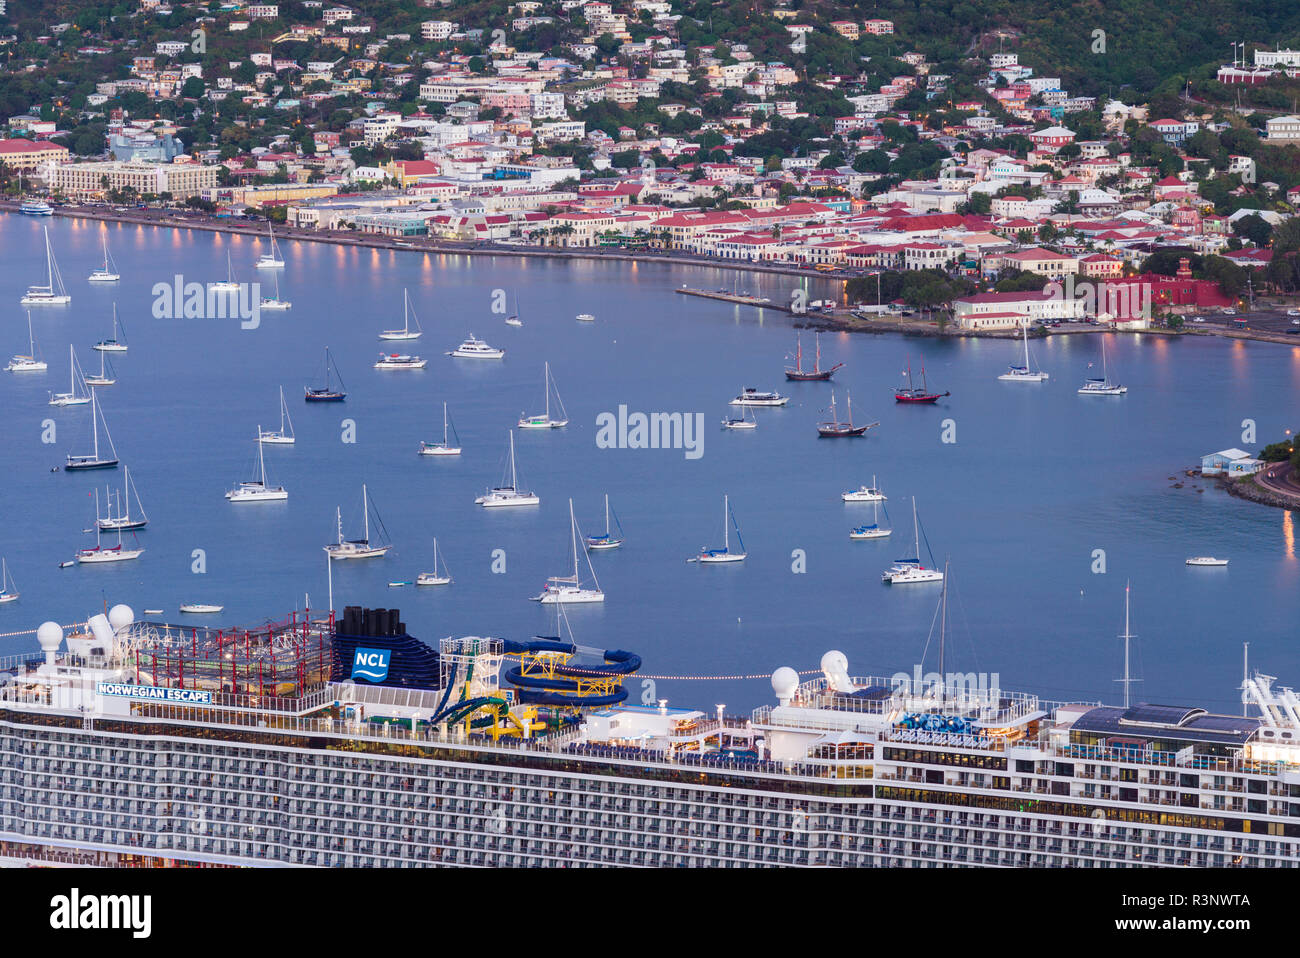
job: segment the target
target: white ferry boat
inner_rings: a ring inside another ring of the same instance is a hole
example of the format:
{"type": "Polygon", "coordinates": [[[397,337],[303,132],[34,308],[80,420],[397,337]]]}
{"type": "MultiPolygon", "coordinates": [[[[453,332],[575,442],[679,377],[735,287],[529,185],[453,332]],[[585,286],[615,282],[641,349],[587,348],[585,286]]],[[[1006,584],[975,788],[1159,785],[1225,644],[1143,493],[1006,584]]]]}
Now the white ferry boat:
{"type": "Polygon", "coordinates": [[[19,211],[21,214],[37,216],[52,216],[53,210],[50,205],[42,201],[26,201],[21,204],[19,211]]]}
{"type": "Polygon", "coordinates": [[[789,398],[774,391],[761,390],[753,387],[744,387],[742,393],[730,401],[729,405],[738,406],[784,406],[789,402],[789,398]]]}
{"type": "Polygon", "coordinates": [[[424,369],[427,364],[427,360],[422,359],[418,356],[413,355],[392,353],[393,354],[381,354],[379,359],[372,366],[376,369],[424,369]]]}

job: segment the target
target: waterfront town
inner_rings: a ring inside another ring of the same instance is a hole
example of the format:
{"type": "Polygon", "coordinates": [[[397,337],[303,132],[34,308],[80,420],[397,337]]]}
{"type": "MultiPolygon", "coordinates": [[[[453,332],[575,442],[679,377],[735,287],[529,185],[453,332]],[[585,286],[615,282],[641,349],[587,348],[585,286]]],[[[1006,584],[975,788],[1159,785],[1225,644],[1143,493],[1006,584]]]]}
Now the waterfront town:
{"type": "Polygon", "coordinates": [[[1300,286],[1300,117],[1242,103],[1300,78],[1300,50],[1269,49],[1276,37],[1231,44],[1228,62],[1172,93],[1105,95],[1071,89],[1041,56],[1021,58],[1017,31],[983,33],[964,57],[933,58],[894,19],[832,19],[783,0],[745,11],[745,30],[724,29],[682,0],[520,0],[502,11],[453,0],[424,0],[380,21],[361,8],[309,0],[285,4],[140,2],[130,7],[90,8],[62,24],[8,20],[3,42],[11,78],[0,106],[6,196],[110,216],[159,206],[210,223],[268,219],[285,230],[491,250],[545,249],[559,255],[631,254],[703,258],[724,265],[795,271],[844,280],[842,303],[862,319],[912,313],[953,330],[996,332],[1084,321],[1131,329],[1174,328],[1208,320],[1230,330],[1272,296],[1279,342],[1300,328],[1284,308],[1300,286]]]}

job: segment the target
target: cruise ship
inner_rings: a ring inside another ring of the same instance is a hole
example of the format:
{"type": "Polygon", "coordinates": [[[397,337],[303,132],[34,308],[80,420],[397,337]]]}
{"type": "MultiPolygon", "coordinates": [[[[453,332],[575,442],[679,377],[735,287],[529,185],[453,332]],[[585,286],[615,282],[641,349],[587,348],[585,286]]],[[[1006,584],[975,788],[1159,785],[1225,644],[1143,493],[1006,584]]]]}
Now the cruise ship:
{"type": "Polygon", "coordinates": [[[781,667],[771,675],[774,701],[742,717],[655,700],[635,652],[582,648],[558,639],[449,638],[431,646],[408,634],[397,610],[349,607],[340,615],[303,612],[257,628],[220,630],[140,619],[119,604],[69,629],[48,621],[34,631],[39,649],[0,663],[0,862],[9,865],[78,864],[110,866],[796,866],[1282,867],[1300,864],[1300,699],[1262,674],[1243,680],[1243,698],[1256,717],[1213,714],[1199,707],[1049,702],[957,675],[850,676],[845,655],[828,651],[812,673],[781,667]]]}

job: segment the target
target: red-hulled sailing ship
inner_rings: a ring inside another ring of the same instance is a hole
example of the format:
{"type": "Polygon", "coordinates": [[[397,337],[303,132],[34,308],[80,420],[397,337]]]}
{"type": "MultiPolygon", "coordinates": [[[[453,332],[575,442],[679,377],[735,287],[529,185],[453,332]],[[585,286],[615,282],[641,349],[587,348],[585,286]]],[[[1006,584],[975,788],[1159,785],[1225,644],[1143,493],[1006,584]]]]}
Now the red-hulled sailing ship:
{"type": "Polygon", "coordinates": [[[940,398],[949,396],[951,392],[935,393],[929,391],[923,364],[921,366],[922,385],[918,387],[914,384],[909,359],[906,374],[908,382],[906,386],[901,386],[896,389],[895,398],[897,403],[934,403],[940,398]]]}
{"type": "Polygon", "coordinates": [[[867,430],[880,424],[877,422],[860,426],[855,426],[852,421],[851,402],[851,396],[847,396],[848,420],[844,422],[838,420],[834,393],[833,391],[830,406],[830,419],[818,424],[817,428],[819,436],[829,438],[852,437],[860,437],[866,434],[867,430]]]}
{"type": "Polygon", "coordinates": [[[838,363],[826,371],[820,368],[820,349],[819,334],[817,334],[815,360],[813,370],[805,372],[802,368],[802,355],[801,336],[797,340],[796,364],[794,368],[786,367],[785,374],[788,380],[797,381],[829,381],[836,370],[842,367],[844,363],[838,363]]]}

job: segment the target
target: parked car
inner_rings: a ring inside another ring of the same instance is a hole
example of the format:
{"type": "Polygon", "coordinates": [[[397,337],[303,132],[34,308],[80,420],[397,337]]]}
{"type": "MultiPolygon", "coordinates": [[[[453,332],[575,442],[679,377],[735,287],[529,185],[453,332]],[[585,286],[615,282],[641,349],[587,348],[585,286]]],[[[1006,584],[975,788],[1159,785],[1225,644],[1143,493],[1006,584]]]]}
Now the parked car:
{"type": "Polygon", "coordinates": [[[1293,309],[1295,308],[1286,310],[1286,316],[1300,316],[1300,309],[1293,309]]]}

